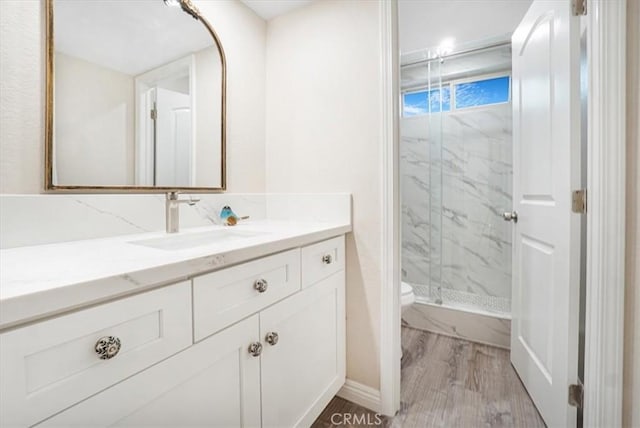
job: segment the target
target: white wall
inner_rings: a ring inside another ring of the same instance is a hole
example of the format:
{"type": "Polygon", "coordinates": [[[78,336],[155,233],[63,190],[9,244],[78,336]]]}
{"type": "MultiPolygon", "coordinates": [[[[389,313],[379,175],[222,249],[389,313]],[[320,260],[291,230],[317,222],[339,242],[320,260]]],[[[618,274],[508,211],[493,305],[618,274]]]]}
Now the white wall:
{"type": "Polygon", "coordinates": [[[531,0],[429,0],[425,1],[409,0],[399,0],[399,36],[401,54],[423,49],[437,47],[445,38],[455,38],[456,44],[476,41],[512,33],[529,7],[531,0]]]}
{"type": "Polygon", "coordinates": [[[266,137],[267,187],[268,192],[348,192],[353,194],[353,232],[347,240],[347,377],[376,389],[379,385],[380,296],[382,284],[380,264],[381,240],[380,148],[382,138],[380,128],[381,89],[378,2],[351,0],[323,0],[269,21],[267,36],[267,131],[266,137]]]}
{"type": "MultiPolygon", "coordinates": [[[[0,106],[0,193],[40,193],[43,187],[44,119],[44,95],[45,63],[44,2],[40,0],[0,0],[0,91],[2,95],[0,106]]],[[[218,33],[227,56],[228,85],[227,90],[227,182],[229,192],[263,192],[265,188],[265,148],[264,143],[265,121],[265,55],[266,23],[239,1],[213,1],[195,0],[196,4],[218,33]]]]}
{"type": "Polygon", "coordinates": [[[44,129],[44,19],[40,1],[2,0],[0,4],[0,193],[38,193],[43,187],[44,129]]]}
{"type": "Polygon", "coordinates": [[[56,178],[54,182],[61,185],[134,185],[134,125],[135,121],[134,80],[132,76],[56,51],[55,56],[55,104],[56,112],[54,116],[56,167],[56,178]]]}
{"type": "Polygon", "coordinates": [[[265,192],[265,66],[266,32],[267,24],[251,10],[239,1],[220,1],[194,0],[194,3],[208,20],[219,36],[226,55],[227,69],[227,190],[234,192],[265,192]]]}
{"type": "Polygon", "coordinates": [[[639,173],[640,157],[640,88],[639,78],[640,74],[640,2],[636,0],[627,0],[627,28],[627,161],[626,250],[625,335],[624,345],[625,349],[624,360],[624,397],[623,427],[640,427],[640,185],[640,177],[639,173]]]}

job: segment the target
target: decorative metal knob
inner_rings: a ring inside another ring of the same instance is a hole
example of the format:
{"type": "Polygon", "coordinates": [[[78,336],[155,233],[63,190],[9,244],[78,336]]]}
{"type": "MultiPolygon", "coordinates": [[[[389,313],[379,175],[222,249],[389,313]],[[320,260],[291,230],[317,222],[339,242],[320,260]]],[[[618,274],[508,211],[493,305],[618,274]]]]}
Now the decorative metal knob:
{"type": "Polygon", "coordinates": [[[268,282],[264,279],[259,279],[254,282],[254,287],[258,292],[262,293],[266,291],[268,287],[268,282]]]}
{"type": "Polygon", "coordinates": [[[513,212],[504,212],[502,215],[504,220],[507,221],[512,221],[516,223],[517,223],[518,219],[518,213],[515,211],[511,211],[513,212]]]}
{"type": "Polygon", "coordinates": [[[100,359],[107,360],[105,359],[110,359],[116,356],[120,350],[121,346],[121,342],[119,338],[114,336],[106,336],[101,338],[96,342],[95,349],[96,353],[98,354],[100,359]]]}
{"type": "Polygon", "coordinates": [[[332,263],[332,258],[331,254],[327,254],[322,257],[322,259],[323,263],[328,265],[332,263]]]}
{"type": "Polygon", "coordinates": [[[252,356],[257,357],[261,355],[262,349],[263,348],[261,343],[259,342],[254,342],[249,345],[248,350],[248,351],[252,356]]]}
{"type": "Polygon", "coordinates": [[[278,343],[279,337],[278,333],[276,332],[268,332],[265,338],[266,342],[272,346],[276,345],[278,343]]]}

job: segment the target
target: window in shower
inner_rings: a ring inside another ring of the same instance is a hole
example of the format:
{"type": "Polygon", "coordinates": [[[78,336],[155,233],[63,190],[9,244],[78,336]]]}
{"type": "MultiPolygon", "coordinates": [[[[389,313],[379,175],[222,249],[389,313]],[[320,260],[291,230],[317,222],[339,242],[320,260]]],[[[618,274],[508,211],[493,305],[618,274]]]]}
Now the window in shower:
{"type": "Polygon", "coordinates": [[[455,109],[461,109],[494,104],[505,103],[510,100],[510,80],[509,76],[503,76],[489,79],[471,81],[462,83],[455,84],[455,109]]]}
{"type": "Polygon", "coordinates": [[[503,75],[489,78],[482,76],[481,78],[452,80],[443,84],[442,89],[436,89],[407,92],[403,93],[403,117],[408,117],[469,108],[510,102],[510,75],[503,75]]]}
{"type": "Polygon", "coordinates": [[[451,106],[450,99],[450,87],[443,87],[442,90],[438,89],[426,90],[415,92],[411,92],[403,94],[403,116],[407,117],[445,111],[450,111],[451,106]]]}

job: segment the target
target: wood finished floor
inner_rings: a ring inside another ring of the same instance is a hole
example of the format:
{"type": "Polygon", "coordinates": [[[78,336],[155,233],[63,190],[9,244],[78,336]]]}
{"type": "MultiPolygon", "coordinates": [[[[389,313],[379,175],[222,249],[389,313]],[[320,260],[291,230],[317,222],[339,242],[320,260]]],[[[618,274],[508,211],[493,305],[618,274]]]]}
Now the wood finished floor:
{"type": "Polygon", "coordinates": [[[314,423],[313,428],[379,426],[388,428],[435,427],[524,427],[529,428],[546,427],[510,363],[509,351],[494,347],[440,335],[407,327],[402,327],[402,342],[404,353],[402,363],[401,408],[398,414],[392,418],[383,417],[379,421],[374,413],[355,404],[337,397],[333,399],[314,423]],[[344,423],[344,414],[357,415],[361,423],[344,423]]]}

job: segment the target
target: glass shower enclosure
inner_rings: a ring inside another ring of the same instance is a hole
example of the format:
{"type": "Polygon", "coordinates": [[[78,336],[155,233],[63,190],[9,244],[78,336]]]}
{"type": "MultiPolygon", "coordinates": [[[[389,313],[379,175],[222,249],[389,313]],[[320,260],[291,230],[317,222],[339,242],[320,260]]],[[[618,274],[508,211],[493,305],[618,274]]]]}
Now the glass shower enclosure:
{"type": "Polygon", "coordinates": [[[427,51],[404,59],[401,71],[402,87],[402,105],[400,161],[402,206],[402,279],[413,286],[418,303],[442,305],[459,309],[506,316],[510,313],[511,285],[511,224],[503,221],[502,213],[512,207],[511,48],[507,41],[481,47],[460,47],[461,52],[445,55],[427,51]]]}

